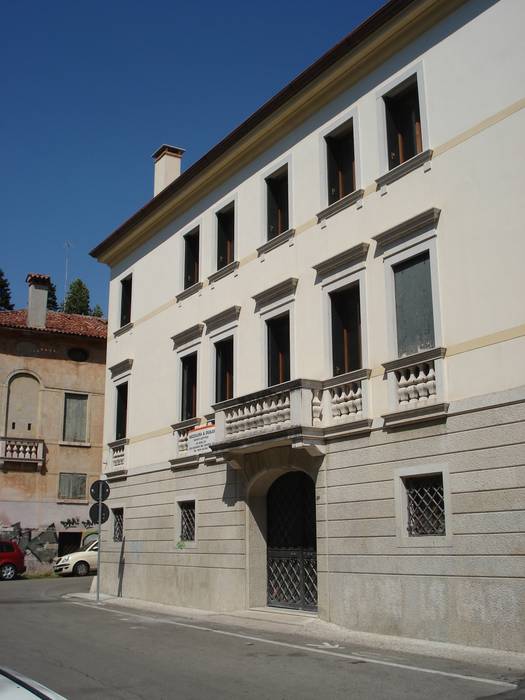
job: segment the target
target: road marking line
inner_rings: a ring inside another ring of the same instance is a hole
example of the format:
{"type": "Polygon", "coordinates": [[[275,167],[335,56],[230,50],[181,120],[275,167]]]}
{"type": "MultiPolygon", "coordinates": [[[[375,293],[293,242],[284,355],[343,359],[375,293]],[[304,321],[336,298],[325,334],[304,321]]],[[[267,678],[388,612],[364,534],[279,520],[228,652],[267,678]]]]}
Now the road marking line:
{"type": "MultiPolygon", "coordinates": [[[[337,657],[353,661],[364,661],[368,663],[416,672],[424,673],[480,683],[505,687],[511,689],[517,689],[517,684],[504,681],[461,674],[424,667],[420,667],[402,663],[385,661],[361,655],[347,654],[330,650],[317,648],[238,633],[195,624],[181,622],[169,619],[161,619],[138,613],[126,613],[130,616],[159,623],[169,624],[190,629],[210,632],[221,635],[267,644],[304,651],[311,653],[337,657]]],[[[121,611],[106,607],[102,607],[87,603],[76,602],[69,600],[72,604],[102,611],[111,612],[118,615],[122,615],[121,611]]]]}

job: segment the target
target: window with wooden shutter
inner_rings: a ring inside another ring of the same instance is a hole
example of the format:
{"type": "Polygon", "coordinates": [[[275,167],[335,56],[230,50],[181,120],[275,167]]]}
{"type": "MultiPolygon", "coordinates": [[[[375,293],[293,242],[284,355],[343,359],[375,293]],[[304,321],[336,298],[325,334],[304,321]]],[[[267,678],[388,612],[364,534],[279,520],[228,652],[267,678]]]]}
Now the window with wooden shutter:
{"type": "Polygon", "coordinates": [[[333,371],[334,376],[355,370],[360,369],[362,364],[361,345],[360,291],[358,283],[344,289],[330,294],[332,323],[332,349],[333,371]]]}
{"type": "Polygon", "coordinates": [[[87,412],[88,396],[80,394],[73,394],[65,393],[63,435],[63,440],[67,442],[78,442],[83,443],[87,442],[87,412]]]}
{"type": "Polygon", "coordinates": [[[289,205],[288,182],[288,167],[284,166],[266,179],[267,191],[267,236],[269,240],[288,230],[289,226],[289,205]]]}
{"type": "Polygon", "coordinates": [[[351,119],[325,137],[327,156],[328,200],[328,205],[332,204],[355,190],[355,162],[353,121],[351,119]]]}
{"type": "Polygon", "coordinates": [[[417,78],[415,75],[384,96],[386,119],[389,170],[412,158],[423,150],[420,111],[417,78]]]}
{"type": "Polygon", "coordinates": [[[128,396],[128,382],[120,383],[116,388],[117,395],[116,418],[116,430],[115,439],[117,440],[125,438],[127,434],[127,418],[128,396]]]}
{"type": "Polygon", "coordinates": [[[217,212],[217,271],[234,261],[234,246],[235,224],[235,206],[233,202],[217,212]]]}
{"type": "Polygon", "coordinates": [[[289,314],[267,320],[268,344],[268,382],[269,386],[282,383],[290,380],[290,329],[289,314]]]}
{"type": "Polygon", "coordinates": [[[182,393],[181,420],[186,420],[195,417],[197,412],[197,353],[192,353],[181,358],[182,372],[182,393]]]}
{"type": "Polygon", "coordinates": [[[233,398],[234,348],[232,336],[215,344],[216,356],[216,403],[233,398]]]}
{"type": "Polygon", "coordinates": [[[398,356],[402,357],[433,348],[435,343],[430,257],[428,251],[415,256],[393,266],[395,297],[396,323],[398,356]]]}
{"type": "Polygon", "coordinates": [[[131,319],[132,286],[132,277],[131,275],[121,281],[121,303],[120,326],[122,327],[130,323],[131,319]]]}
{"type": "Polygon", "coordinates": [[[184,236],[185,255],[184,262],[184,289],[191,287],[199,281],[199,229],[198,227],[184,236]]]}

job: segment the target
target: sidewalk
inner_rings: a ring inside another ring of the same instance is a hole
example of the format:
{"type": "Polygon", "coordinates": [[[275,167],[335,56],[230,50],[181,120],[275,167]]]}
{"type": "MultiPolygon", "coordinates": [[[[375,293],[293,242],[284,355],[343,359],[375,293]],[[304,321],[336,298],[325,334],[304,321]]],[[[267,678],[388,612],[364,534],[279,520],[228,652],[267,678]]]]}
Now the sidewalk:
{"type": "MultiPolygon", "coordinates": [[[[411,654],[512,671],[525,672],[525,653],[521,653],[392,636],[353,631],[319,619],[315,613],[271,608],[257,608],[228,612],[216,612],[198,609],[184,608],[136,599],[100,594],[100,605],[132,610],[138,613],[171,617],[189,624],[205,627],[222,626],[246,633],[250,632],[260,635],[290,635],[309,643],[318,642],[314,646],[330,649],[342,644],[353,647],[357,651],[373,654],[379,652],[395,652],[403,654],[411,654]]],[[[79,600],[91,604],[96,604],[96,577],[89,593],[66,594],[66,598],[79,600]]]]}

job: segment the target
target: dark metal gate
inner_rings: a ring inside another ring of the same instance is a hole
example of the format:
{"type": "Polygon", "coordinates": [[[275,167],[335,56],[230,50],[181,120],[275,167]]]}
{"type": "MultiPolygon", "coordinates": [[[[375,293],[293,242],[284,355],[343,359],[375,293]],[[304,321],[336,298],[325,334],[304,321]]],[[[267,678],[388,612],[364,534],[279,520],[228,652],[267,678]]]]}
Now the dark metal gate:
{"type": "Polygon", "coordinates": [[[311,610],[317,609],[317,567],[316,544],[315,488],[312,480],[306,473],[297,471],[285,474],[274,482],[267,494],[267,545],[268,605],[281,607],[311,610]]]}

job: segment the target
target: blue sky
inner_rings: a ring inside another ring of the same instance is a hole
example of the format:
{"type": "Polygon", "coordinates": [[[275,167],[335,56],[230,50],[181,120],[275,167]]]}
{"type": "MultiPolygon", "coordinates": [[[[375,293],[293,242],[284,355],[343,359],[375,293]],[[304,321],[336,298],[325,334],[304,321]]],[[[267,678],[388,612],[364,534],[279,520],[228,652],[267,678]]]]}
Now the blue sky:
{"type": "Polygon", "coordinates": [[[385,0],[356,0],[327,5],[314,0],[270,1],[252,4],[235,0],[196,3],[161,0],[45,0],[3,3],[0,33],[0,69],[2,104],[0,111],[0,265],[9,280],[15,307],[26,306],[26,272],[50,273],[62,299],[65,273],[65,241],[71,241],[69,280],[80,276],[91,289],[91,301],[107,308],[108,269],[88,256],[89,250],[153,196],[153,152],[164,142],[186,148],[182,167],[188,167],[252,112],[379,7],[385,0]]]}

